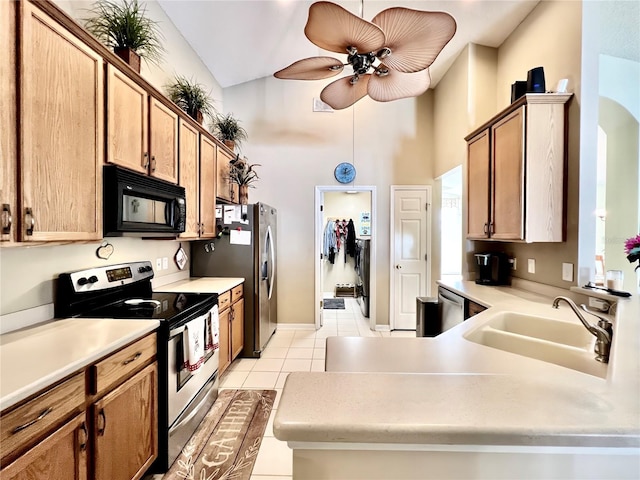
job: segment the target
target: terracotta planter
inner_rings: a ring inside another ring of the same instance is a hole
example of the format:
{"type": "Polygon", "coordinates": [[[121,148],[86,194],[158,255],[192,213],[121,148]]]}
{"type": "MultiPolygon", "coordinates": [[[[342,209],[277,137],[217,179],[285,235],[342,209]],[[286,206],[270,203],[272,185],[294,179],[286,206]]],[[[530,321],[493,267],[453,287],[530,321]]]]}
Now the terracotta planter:
{"type": "Polygon", "coordinates": [[[235,147],[235,142],[232,140],[224,140],[225,147],[226,145],[230,150],[234,151],[235,147]]]}
{"type": "Polygon", "coordinates": [[[248,204],[248,185],[239,185],[239,203],[244,205],[248,204]]]}
{"type": "Polygon", "coordinates": [[[136,52],[131,49],[127,47],[116,47],[114,49],[114,53],[129,65],[132,69],[138,73],[140,73],[140,56],[136,52]]]}

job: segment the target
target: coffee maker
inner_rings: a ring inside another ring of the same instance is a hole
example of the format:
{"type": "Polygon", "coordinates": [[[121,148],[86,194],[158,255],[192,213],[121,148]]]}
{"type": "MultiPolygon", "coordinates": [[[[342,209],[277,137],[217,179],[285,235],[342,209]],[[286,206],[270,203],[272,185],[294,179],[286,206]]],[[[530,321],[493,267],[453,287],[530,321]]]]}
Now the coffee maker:
{"type": "Polygon", "coordinates": [[[474,254],[476,261],[476,278],[475,283],[485,285],[504,285],[509,283],[510,265],[510,261],[506,254],[498,252],[490,253],[478,253],[474,254]]]}

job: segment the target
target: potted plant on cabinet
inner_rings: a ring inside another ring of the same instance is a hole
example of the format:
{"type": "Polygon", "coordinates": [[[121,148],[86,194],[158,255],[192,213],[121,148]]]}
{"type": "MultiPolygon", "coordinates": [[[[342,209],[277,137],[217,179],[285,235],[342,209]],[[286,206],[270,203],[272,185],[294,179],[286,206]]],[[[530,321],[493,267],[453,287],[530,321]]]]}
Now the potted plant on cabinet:
{"type": "Polygon", "coordinates": [[[216,137],[232,150],[234,150],[236,144],[239,145],[248,138],[246,130],[240,125],[238,121],[231,112],[226,114],[217,114],[213,120],[211,127],[212,131],[216,137]]]}
{"type": "Polygon", "coordinates": [[[203,86],[183,76],[177,75],[172,84],[166,86],[166,92],[169,98],[190,116],[199,123],[202,124],[204,115],[214,116],[215,112],[214,105],[207,92],[203,86]]]}
{"type": "Polygon", "coordinates": [[[85,27],[102,42],[109,47],[138,73],[140,73],[140,59],[142,58],[159,66],[161,62],[164,49],[161,44],[162,35],[159,30],[157,22],[145,17],[146,9],[139,4],[138,0],[123,0],[119,2],[107,0],[98,0],[93,9],[89,10],[94,16],[85,20],[85,27]]]}
{"type": "Polygon", "coordinates": [[[254,168],[262,165],[258,164],[249,164],[246,157],[241,160],[238,153],[235,159],[230,161],[230,172],[229,176],[231,181],[239,186],[239,204],[248,204],[248,188],[256,188],[253,184],[259,178],[254,168]]]}

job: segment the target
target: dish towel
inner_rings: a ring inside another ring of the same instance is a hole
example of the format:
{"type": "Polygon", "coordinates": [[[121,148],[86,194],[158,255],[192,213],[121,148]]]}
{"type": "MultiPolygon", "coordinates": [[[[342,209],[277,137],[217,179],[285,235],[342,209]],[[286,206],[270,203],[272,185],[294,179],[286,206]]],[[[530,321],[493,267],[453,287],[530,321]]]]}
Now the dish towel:
{"type": "Polygon", "coordinates": [[[204,362],[205,342],[205,317],[200,317],[186,324],[183,334],[184,362],[184,368],[188,369],[194,375],[204,362]]]}
{"type": "Polygon", "coordinates": [[[206,316],[206,334],[205,351],[205,355],[212,351],[218,350],[219,346],[219,320],[218,307],[216,304],[206,316]]]}

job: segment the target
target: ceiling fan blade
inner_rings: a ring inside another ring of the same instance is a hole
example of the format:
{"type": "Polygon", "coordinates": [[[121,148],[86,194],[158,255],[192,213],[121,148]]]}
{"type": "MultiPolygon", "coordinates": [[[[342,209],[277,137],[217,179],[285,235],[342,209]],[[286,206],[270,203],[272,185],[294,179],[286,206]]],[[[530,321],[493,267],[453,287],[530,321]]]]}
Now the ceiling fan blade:
{"type": "Polygon", "coordinates": [[[453,17],[444,12],[435,12],[421,11],[399,7],[395,7],[380,12],[372,21],[385,32],[386,40],[385,46],[391,50],[391,54],[383,59],[384,63],[390,68],[402,72],[408,73],[423,70],[431,65],[440,52],[453,36],[456,30],[456,23],[453,17]]]}
{"type": "Polygon", "coordinates": [[[308,20],[304,30],[305,34],[310,41],[319,47],[337,53],[347,53],[347,47],[355,47],[359,53],[367,53],[376,51],[385,45],[385,35],[379,27],[351,13],[345,9],[331,2],[321,1],[310,5],[308,20]]]}
{"type": "Polygon", "coordinates": [[[322,91],[320,97],[322,101],[336,110],[344,109],[352,105],[362,98],[367,94],[367,87],[371,77],[370,73],[359,77],[359,79],[355,84],[351,84],[351,76],[345,77],[335,81],[326,86],[322,91]]]}
{"type": "MultiPolygon", "coordinates": [[[[431,80],[429,70],[427,69],[412,73],[405,73],[389,69],[389,73],[384,76],[380,76],[373,74],[368,84],[367,92],[372,99],[381,102],[386,102],[404,98],[419,96],[428,90],[431,80]]],[[[380,69],[386,66],[381,64],[380,69]]]]}
{"type": "Polygon", "coordinates": [[[342,62],[331,57],[312,57],[297,61],[285,68],[280,70],[273,75],[277,78],[283,79],[306,80],[317,80],[331,77],[340,73],[344,68],[342,62]]]}

